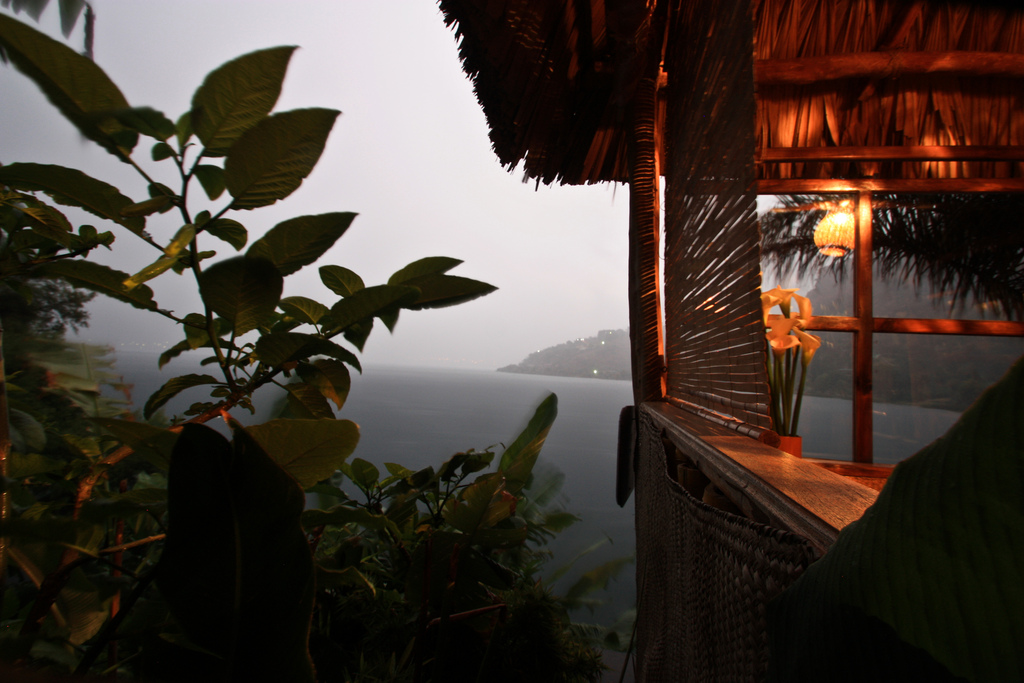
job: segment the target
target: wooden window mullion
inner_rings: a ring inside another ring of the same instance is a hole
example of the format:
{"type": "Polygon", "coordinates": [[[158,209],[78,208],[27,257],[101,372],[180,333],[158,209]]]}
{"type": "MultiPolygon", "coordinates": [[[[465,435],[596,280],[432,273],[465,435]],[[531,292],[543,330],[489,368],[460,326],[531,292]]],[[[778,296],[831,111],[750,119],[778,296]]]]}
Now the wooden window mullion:
{"type": "Polygon", "coordinates": [[[873,407],[872,390],[873,382],[872,355],[873,351],[872,240],[872,201],[870,192],[863,191],[858,194],[856,221],[856,247],[854,251],[854,309],[857,326],[854,336],[854,404],[853,427],[853,461],[869,463],[873,462],[873,407]]]}

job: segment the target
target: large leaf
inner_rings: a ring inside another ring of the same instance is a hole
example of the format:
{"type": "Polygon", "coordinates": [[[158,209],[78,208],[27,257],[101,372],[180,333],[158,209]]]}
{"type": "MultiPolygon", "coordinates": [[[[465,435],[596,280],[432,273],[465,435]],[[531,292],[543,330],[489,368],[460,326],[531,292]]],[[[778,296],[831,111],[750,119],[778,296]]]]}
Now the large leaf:
{"type": "Polygon", "coordinates": [[[409,264],[393,274],[388,280],[388,284],[401,284],[413,279],[427,275],[443,274],[462,263],[461,260],[449,257],[425,257],[409,264]]]}
{"type": "Polygon", "coordinates": [[[301,489],[244,430],[235,429],[233,444],[208,427],[189,424],[184,427],[173,454],[168,483],[169,530],[157,570],[157,584],[173,615],[193,643],[219,657],[210,661],[209,679],[231,681],[266,680],[312,682],[315,678],[307,647],[314,597],[314,565],[299,519],[305,503],[301,489]]]}
{"type": "Polygon", "coordinates": [[[353,324],[375,317],[383,316],[415,301],[419,294],[419,290],[402,285],[379,285],[358,290],[335,304],[331,311],[333,329],[337,331],[343,330],[353,324]]]}
{"type": "Polygon", "coordinates": [[[415,287],[420,290],[420,295],[416,302],[406,307],[412,310],[419,310],[452,306],[467,302],[495,291],[496,287],[487,283],[467,278],[440,274],[430,274],[410,279],[401,284],[415,287]]]}
{"type": "Polygon", "coordinates": [[[177,439],[177,434],[166,429],[162,429],[146,423],[132,420],[123,420],[108,418],[93,418],[92,421],[114,436],[123,444],[129,446],[134,450],[135,454],[162,469],[166,469],[169,464],[172,450],[177,439]]]}
{"type": "Polygon", "coordinates": [[[145,226],[145,219],[141,216],[126,216],[121,212],[133,204],[132,200],[121,194],[117,188],[77,170],[60,166],[31,163],[14,163],[0,167],[0,183],[22,191],[44,192],[60,204],[77,207],[97,216],[117,223],[137,234],[142,234],[145,226]]]}
{"type": "Polygon", "coordinates": [[[317,388],[302,382],[286,384],[287,396],[287,410],[281,413],[282,417],[293,419],[318,420],[329,420],[334,419],[334,414],[327,400],[317,388]]]}
{"type": "Polygon", "coordinates": [[[122,93],[97,64],[67,46],[8,16],[0,15],[0,46],[17,68],[34,81],[57,108],[87,138],[94,141],[115,155],[130,152],[137,140],[137,135],[111,116],[109,112],[129,108],[128,103],[122,93]]]}
{"type": "Polygon", "coordinates": [[[224,156],[241,135],[267,116],[272,110],[280,94],[282,83],[291,57],[296,47],[286,46],[252,52],[229,61],[208,74],[203,83],[195,93],[192,100],[191,121],[192,129],[204,145],[203,156],[224,156]]]}
{"type": "Polygon", "coordinates": [[[317,324],[323,316],[329,312],[327,306],[306,297],[296,296],[281,299],[279,306],[284,313],[302,323],[313,324],[317,324]]]}
{"type": "Polygon", "coordinates": [[[326,265],[319,268],[320,277],[324,285],[340,296],[346,297],[364,288],[364,283],[360,276],[353,271],[344,267],[335,265],[326,265]]]}
{"type": "Polygon", "coordinates": [[[557,415],[557,396],[552,393],[541,402],[525,428],[504,452],[501,458],[499,468],[506,478],[508,490],[513,494],[517,493],[527,484],[542,447],[557,415]]]}
{"type": "Polygon", "coordinates": [[[154,412],[183,390],[197,386],[217,384],[218,380],[210,375],[188,374],[170,379],[159,389],[150,396],[144,407],[144,415],[147,419],[152,416],[154,412]]]}
{"type": "Polygon", "coordinates": [[[316,261],[343,235],[356,215],[347,211],[309,216],[298,217],[279,223],[250,246],[247,255],[266,258],[274,262],[282,276],[287,276],[316,261]]]}
{"type": "Polygon", "coordinates": [[[326,398],[334,402],[338,409],[342,408],[350,390],[351,378],[347,367],[341,362],[331,359],[319,359],[311,363],[300,363],[296,370],[307,385],[314,387],[326,398]]]}
{"type": "Polygon", "coordinates": [[[996,681],[1024,680],[1024,592],[1021,588],[1024,552],[1024,365],[1022,358],[999,382],[984,393],[942,437],[896,467],[876,501],[859,520],[844,528],[832,548],[775,601],[771,610],[772,680],[821,680],[841,671],[844,680],[953,680],[996,681]]]}
{"type": "Polygon", "coordinates": [[[339,111],[315,108],[283,112],[266,118],[245,133],[230,150],[225,160],[225,181],[228,191],[234,199],[232,207],[236,209],[251,209],[269,205],[288,196],[299,187],[318,161],[339,111]]]}
{"type": "Polygon", "coordinates": [[[207,268],[199,278],[200,294],[208,307],[227,321],[236,336],[257,328],[272,316],[281,297],[283,279],[274,264],[267,259],[238,256],[217,263],[207,268]]]}
{"type": "Polygon", "coordinates": [[[353,353],[331,341],[312,335],[294,332],[275,332],[262,335],[256,343],[255,356],[266,365],[277,366],[319,355],[327,356],[344,362],[358,369],[360,368],[358,360],[353,353]]]}
{"type": "Polygon", "coordinates": [[[303,490],[332,475],[354,450],[359,440],[359,427],[349,420],[310,420],[280,419],[245,428],[246,433],[253,437],[275,462],[296,480],[303,490]]]}
{"type": "Polygon", "coordinates": [[[144,310],[155,310],[159,307],[154,300],[152,291],[147,285],[141,285],[128,289],[124,284],[129,274],[89,261],[68,259],[41,265],[34,272],[40,277],[59,277],[78,287],[97,292],[144,310]]]}
{"type": "Polygon", "coordinates": [[[445,307],[463,303],[495,291],[496,287],[479,281],[444,274],[463,262],[449,257],[428,257],[416,261],[394,273],[388,281],[389,285],[402,284],[416,287],[421,293],[419,298],[414,304],[406,307],[415,310],[445,307]]]}

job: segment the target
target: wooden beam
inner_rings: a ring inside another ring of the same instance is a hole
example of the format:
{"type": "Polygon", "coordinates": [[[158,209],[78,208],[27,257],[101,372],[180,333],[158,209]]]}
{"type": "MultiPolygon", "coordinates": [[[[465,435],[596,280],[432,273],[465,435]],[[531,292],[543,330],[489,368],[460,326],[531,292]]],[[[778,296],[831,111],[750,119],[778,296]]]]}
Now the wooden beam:
{"type": "Polygon", "coordinates": [[[793,59],[754,60],[755,86],[804,85],[854,78],[885,79],[934,74],[984,77],[1024,78],[1024,54],[1013,53],[964,51],[930,52],[887,51],[844,54],[835,54],[793,59]]]}
{"type": "Polygon", "coordinates": [[[769,148],[759,151],[754,159],[758,163],[779,163],[817,161],[821,162],[848,161],[1024,161],[1024,146],[1018,145],[996,146],[964,145],[933,145],[931,146],[852,146],[842,147],[834,146],[769,148]]]}
{"type": "Polygon", "coordinates": [[[874,192],[905,193],[958,192],[1024,192],[1024,178],[951,178],[895,179],[870,178],[864,179],[800,179],[764,179],[757,181],[759,194],[812,194],[869,191],[874,192]]]}
{"type": "MultiPolygon", "coordinates": [[[[984,320],[972,320],[904,318],[873,318],[873,332],[879,333],[973,335],[984,336],[1024,336],[1024,322],[984,320]]],[[[814,331],[829,331],[854,332],[860,329],[861,324],[858,318],[845,316],[813,316],[807,325],[807,329],[814,331]]]]}

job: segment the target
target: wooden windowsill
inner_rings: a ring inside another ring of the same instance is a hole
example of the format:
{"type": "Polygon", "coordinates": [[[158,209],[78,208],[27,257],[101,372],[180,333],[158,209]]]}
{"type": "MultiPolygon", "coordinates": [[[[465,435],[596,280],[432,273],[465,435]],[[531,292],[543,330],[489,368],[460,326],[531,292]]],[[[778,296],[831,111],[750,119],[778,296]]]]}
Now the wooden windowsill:
{"type": "Polygon", "coordinates": [[[772,525],[801,535],[823,553],[832,545],[841,529],[862,516],[864,512],[877,498],[878,492],[827,469],[782,452],[753,439],[690,414],[666,403],[650,402],[641,406],[666,433],[669,440],[697,465],[702,472],[731,498],[737,497],[756,508],[757,515],[772,525]]]}

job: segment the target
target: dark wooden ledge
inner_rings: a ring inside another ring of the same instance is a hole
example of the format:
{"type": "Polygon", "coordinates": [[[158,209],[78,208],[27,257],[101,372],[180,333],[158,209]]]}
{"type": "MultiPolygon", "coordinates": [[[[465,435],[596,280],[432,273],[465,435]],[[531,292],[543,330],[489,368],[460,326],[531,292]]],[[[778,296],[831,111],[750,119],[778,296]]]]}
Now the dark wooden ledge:
{"type": "Polygon", "coordinates": [[[802,535],[823,553],[830,547],[843,527],[861,517],[878,495],[876,491],[815,464],[792,456],[755,440],[709,422],[665,403],[651,402],[641,406],[666,433],[667,438],[713,482],[742,509],[754,508],[755,516],[774,526],[802,535]]]}

